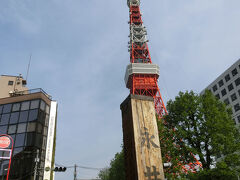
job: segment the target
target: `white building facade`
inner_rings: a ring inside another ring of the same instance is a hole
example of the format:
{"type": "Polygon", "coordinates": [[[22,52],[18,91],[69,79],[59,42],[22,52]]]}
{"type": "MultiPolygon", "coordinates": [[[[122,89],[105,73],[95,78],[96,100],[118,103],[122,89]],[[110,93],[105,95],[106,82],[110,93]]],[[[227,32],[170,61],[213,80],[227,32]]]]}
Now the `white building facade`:
{"type": "MultiPolygon", "coordinates": [[[[234,119],[236,124],[240,124],[240,59],[237,61],[230,67],[224,72],[206,88],[205,89],[209,89],[215,96],[223,102],[225,102],[228,106],[232,108],[233,115],[233,119],[234,119]]],[[[204,90],[200,93],[203,94],[204,90]]]]}

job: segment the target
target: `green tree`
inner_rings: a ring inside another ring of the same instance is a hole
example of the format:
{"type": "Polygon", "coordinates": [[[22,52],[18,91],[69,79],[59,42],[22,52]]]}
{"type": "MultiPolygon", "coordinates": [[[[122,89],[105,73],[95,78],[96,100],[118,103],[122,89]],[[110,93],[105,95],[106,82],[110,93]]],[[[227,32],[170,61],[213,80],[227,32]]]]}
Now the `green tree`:
{"type": "Polygon", "coordinates": [[[192,92],[180,92],[173,102],[171,99],[167,104],[168,115],[166,115],[162,121],[159,121],[159,131],[162,150],[163,157],[164,163],[170,160],[173,165],[170,168],[166,169],[166,174],[169,178],[173,174],[181,174],[181,165],[194,161],[193,157],[191,153],[199,157],[200,161],[202,164],[202,171],[191,176],[191,180],[199,175],[199,179],[214,179],[214,175],[221,175],[227,177],[230,179],[235,179],[240,172],[240,155],[238,152],[240,148],[240,134],[238,128],[236,127],[232,118],[232,114],[231,109],[228,109],[225,104],[219,101],[210,91],[206,91],[203,95],[198,95],[191,91],[192,92]]]}
{"type": "Polygon", "coordinates": [[[106,169],[101,170],[98,175],[98,177],[102,180],[109,180],[110,179],[109,176],[109,171],[110,173],[109,168],[104,168],[106,169]]]}
{"type": "Polygon", "coordinates": [[[101,171],[100,171],[99,175],[98,175],[101,180],[125,180],[125,176],[124,155],[123,149],[120,153],[116,153],[114,158],[111,162],[110,164],[110,168],[107,168],[101,171]]]}

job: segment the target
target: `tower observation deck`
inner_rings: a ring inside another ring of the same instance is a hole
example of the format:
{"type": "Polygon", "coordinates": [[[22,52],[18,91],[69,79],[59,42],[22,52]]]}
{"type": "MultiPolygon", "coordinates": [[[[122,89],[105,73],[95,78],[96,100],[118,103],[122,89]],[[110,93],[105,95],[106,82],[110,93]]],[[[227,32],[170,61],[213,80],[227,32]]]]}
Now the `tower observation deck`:
{"type": "Polygon", "coordinates": [[[129,0],[127,1],[130,11],[129,9],[130,22],[129,20],[130,28],[130,39],[129,44],[130,60],[130,64],[126,67],[125,79],[126,87],[130,90],[130,94],[150,96],[154,98],[155,109],[158,116],[158,118],[162,118],[163,115],[167,113],[165,106],[163,102],[157,82],[160,74],[158,65],[152,63],[151,57],[149,51],[148,45],[147,32],[142,20],[141,16],[140,7],[140,0],[129,0]]]}

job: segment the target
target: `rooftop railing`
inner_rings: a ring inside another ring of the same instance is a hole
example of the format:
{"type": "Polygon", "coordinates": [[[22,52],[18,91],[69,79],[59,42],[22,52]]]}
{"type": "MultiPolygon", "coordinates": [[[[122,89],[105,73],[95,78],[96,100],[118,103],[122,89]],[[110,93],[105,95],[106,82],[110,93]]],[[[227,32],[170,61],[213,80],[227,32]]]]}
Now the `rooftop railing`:
{"type": "Polygon", "coordinates": [[[12,96],[10,97],[25,95],[29,94],[42,93],[49,99],[52,100],[52,96],[51,96],[44,91],[44,90],[40,88],[35,88],[37,89],[33,89],[22,91],[15,91],[10,94],[12,96]]]}

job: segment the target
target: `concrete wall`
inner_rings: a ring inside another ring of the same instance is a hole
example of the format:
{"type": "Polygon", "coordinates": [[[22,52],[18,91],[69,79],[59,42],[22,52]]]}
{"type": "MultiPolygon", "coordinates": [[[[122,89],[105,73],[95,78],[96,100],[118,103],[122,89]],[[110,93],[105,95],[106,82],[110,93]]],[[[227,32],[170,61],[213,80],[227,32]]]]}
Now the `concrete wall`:
{"type": "Polygon", "coordinates": [[[25,81],[22,76],[9,76],[3,75],[1,76],[0,77],[0,99],[3,98],[11,97],[9,93],[10,91],[14,92],[25,91],[29,89],[22,83],[25,81]]]}

